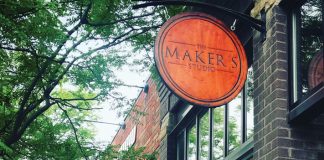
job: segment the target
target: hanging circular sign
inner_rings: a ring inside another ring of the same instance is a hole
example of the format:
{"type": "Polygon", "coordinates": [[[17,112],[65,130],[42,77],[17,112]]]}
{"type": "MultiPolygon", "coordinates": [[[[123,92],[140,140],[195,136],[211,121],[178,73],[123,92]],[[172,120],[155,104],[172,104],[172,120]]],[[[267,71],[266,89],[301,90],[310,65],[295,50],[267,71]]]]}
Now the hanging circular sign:
{"type": "Polygon", "coordinates": [[[222,22],[211,16],[203,13],[190,12],[177,15],[171,18],[164,24],[160,30],[155,43],[155,60],[159,72],[166,85],[178,96],[194,104],[202,106],[213,107],[219,106],[229,102],[238,95],[245,83],[247,72],[247,62],[244,49],[241,43],[234,33],[227,28],[222,22]]]}

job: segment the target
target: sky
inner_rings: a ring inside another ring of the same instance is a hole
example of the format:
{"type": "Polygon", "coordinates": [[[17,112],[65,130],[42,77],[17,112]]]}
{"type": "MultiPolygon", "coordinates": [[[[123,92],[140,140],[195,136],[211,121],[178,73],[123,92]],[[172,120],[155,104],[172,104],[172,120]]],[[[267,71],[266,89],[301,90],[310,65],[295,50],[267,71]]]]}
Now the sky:
{"type": "MultiPolygon", "coordinates": [[[[149,77],[150,73],[148,70],[144,72],[137,72],[139,66],[131,66],[125,65],[124,67],[118,70],[113,70],[118,79],[122,80],[125,84],[145,87],[145,83],[149,77]]],[[[112,110],[113,106],[108,102],[104,102],[96,106],[96,108],[104,108],[95,111],[95,115],[99,118],[95,121],[119,124],[123,123],[124,117],[118,116],[117,110],[112,110]]],[[[109,144],[112,140],[114,136],[117,132],[120,126],[98,123],[93,123],[95,130],[95,141],[104,145],[109,144]]],[[[122,95],[132,99],[137,98],[141,90],[137,88],[124,87],[120,87],[119,91],[123,94],[122,95]]],[[[105,51],[104,55],[107,54],[111,54],[109,52],[119,50],[118,54],[121,56],[132,52],[132,46],[122,43],[123,44],[112,47],[110,51],[105,51]]],[[[103,45],[106,42],[99,40],[90,41],[85,44],[79,46],[78,49],[82,51],[85,50],[85,51],[89,50],[89,46],[93,48],[103,45]]],[[[146,54],[142,52],[139,53],[133,54],[131,55],[133,56],[126,60],[130,65],[133,60],[139,59],[143,59],[146,54]]],[[[66,19],[62,17],[62,22],[66,24],[66,19]]],[[[68,42],[67,45],[73,45],[73,42],[68,42]]],[[[67,85],[70,89],[74,86],[67,85]]],[[[80,53],[74,53],[74,57],[75,56],[80,53]]]]}

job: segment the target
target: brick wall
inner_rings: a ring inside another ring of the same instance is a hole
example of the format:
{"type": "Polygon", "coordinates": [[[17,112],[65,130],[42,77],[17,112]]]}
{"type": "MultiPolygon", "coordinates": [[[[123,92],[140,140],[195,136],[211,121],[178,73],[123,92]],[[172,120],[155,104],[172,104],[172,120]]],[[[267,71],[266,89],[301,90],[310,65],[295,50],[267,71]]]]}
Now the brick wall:
{"type": "Polygon", "coordinates": [[[255,160],[268,160],[291,159],[303,159],[307,160],[318,159],[324,159],[324,136],[323,119],[319,119],[314,122],[306,124],[300,124],[293,126],[288,124],[287,117],[289,109],[289,103],[288,58],[289,52],[288,25],[287,20],[289,15],[287,10],[276,4],[267,8],[266,15],[267,22],[266,25],[267,33],[266,40],[263,42],[259,36],[260,34],[255,31],[253,40],[254,46],[254,64],[253,64],[255,83],[255,88],[254,93],[255,97],[254,102],[255,106],[254,111],[254,122],[255,126],[254,145],[254,154],[253,156],[255,160]]]}
{"type": "Polygon", "coordinates": [[[148,93],[141,92],[134,105],[134,109],[145,114],[137,114],[136,112],[132,112],[127,116],[125,120],[126,128],[124,129],[120,129],[117,133],[112,142],[113,145],[122,145],[133,128],[136,124],[137,128],[135,143],[135,148],[142,147],[146,147],[145,152],[147,153],[151,153],[158,150],[160,143],[159,135],[160,131],[160,112],[159,108],[160,104],[159,102],[157,90],[154,81],[150,78],[147,82],[149,86],[148,93]]]}

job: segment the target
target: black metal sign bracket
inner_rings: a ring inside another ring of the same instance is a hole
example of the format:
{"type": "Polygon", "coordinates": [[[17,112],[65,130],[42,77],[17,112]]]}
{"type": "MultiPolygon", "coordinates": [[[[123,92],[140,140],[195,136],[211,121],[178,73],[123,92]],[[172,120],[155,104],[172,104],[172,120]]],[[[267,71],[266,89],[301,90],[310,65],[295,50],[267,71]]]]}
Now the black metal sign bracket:
{"type": "MultiPolygon", "coordinates": [[[[199,2],[195,2],[183,0],[165,0],[161,1],[146,1],[142,4],[134,5],[133,8],[134,9],[144,8],[149,6],[168,5],[179,5],[192,6],[202,8],[206,8],[213,9],[224,12],[225,13],[235,18],[249,23],[251,27],[260,32],[261,32],[261,34],[265,35],[266,31],[265,24],[265,19],[259,20],[237,11],[230,9],[217,5],[207,3],[199,2]]],[[[137,1],[143,1],[145,0],[134,0],[137,1]]]]}

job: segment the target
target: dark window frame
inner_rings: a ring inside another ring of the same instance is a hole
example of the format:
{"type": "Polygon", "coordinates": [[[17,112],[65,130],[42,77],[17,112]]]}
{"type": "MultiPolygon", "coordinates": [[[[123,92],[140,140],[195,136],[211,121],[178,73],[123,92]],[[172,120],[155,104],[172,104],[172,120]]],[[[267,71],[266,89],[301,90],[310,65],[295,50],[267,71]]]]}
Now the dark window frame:
{"type": "MultiPolygon", "coordinates": [[[[288,120],[290,124],[297,124],[308,123],[319,115],[324,112],[324,108],[320,105],[324,103],[324,84],[323,82],[313,89],[308,93],[306,95],[302,95],[302,89],[300,85],[302,80],[301,81],[301,76],[300,51],[301,41],[300,43],[301,35],[300,31],[301,21],[301,17],[300,10],[301,6],[309,0],[300,0],[296,2],[292,3],[288,0],[287,0],[282,3],[286,4],[288,12],[289,17],[288,21],[289,35],[289,81],[290,90],[289,91],[289,111],[288,120]]],[[[322,36],[324,33],[324,8],[323,0],[322,1],[322,30],[322,36]]],[[[322,43],[323,41],[323,36],[322,37],[322,43]]]]}
{"type": "Polygon", "coordinates": [[[186,159],[186,150],[185,152],[186,146],[185,148],[186,144],[185,139],[186,135],[185,137],[186,132],[185,129],[184,130],[180,132],[177,136],[177,144],[176,142],[177,148],[176,146],[177,150],[177,159],[181,159],[182,158],[182,157],[186,159]],[[183,145],[183,150],[181,150],[182,151],[184,152],[182,154],[180,151],[180,149],[182,146],[183,145]],[[181,143],[182,143],[184,144],[180,144],[181,143]],[[179,158],[180,156],[181,158],[179,158]],[[180,141],[182,142],[179,142],[180,141]]]}
{"type": "MultiPolygon", "coordinates": [[[[194,126],[196,127],[196,157],[200,157],[200,124],[199,122],[204,115],[208,114],[209,130],[208,131],[209,135],[208,154],[208,158],[211,159],[213,150],[213,119],[213,110],[219,107],[213,108],[205,108],[192,106],[189,104],[182,104],[185,102],[181,102],[181,107],[191,108],[189,112],[184,117],[179,120],[177,125],[171,133],[170,136],[176,135],[177,137],[182,134],[184,134],[185,143],[184,155],[184,160],[186,160],[188,156],[188,150],[187,152],[188,144],[188,134],[191,127],[194,126]]],[[[247,124],[248,122],[246,117],[247,111],[248,106],[246,101],[247,97],[246,91],[247,89],[246,84],[241,92],[242,96],[241,120],[240,119],[241,126],[240,131],[241,135],[239,135],[241,140],[240,145],[231,151],[229,151],[229,129],[228,125],[229,121],[228,105],[226,104],[220,107],[224,107],[224,120],[223,124],[224,130],[224,154],[223,152],[224,159],[244,159],[251,158],[253,154],[253,136],[248,139],[247,130],[247,124]]],[[[178,141],[177,143],[177,157],[179,157],[178,141]]]]}

